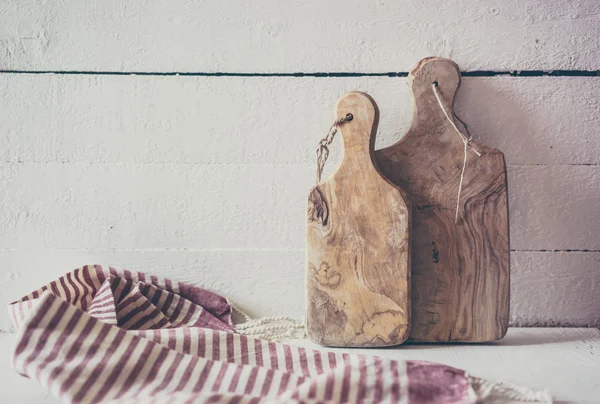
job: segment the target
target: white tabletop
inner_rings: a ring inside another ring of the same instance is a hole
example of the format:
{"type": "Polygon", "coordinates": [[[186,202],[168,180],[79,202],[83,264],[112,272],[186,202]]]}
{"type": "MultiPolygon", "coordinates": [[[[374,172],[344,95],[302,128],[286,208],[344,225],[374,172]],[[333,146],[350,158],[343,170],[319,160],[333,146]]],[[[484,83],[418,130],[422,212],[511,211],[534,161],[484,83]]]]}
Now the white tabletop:
{"type": "MultiPolygon", "coordinates": [[[[410,344],[388,349],[354,349],[347,352],[372,354],[392,359],[411,360],[426,360],[446,364],[469,371],[473,375],[490,380],[505,381],[531,388],[549,390],[558,402],[600,403],[600,330],[591,328],[511,328],[504,339],[496,343],[487,344],[435,345],[414,345],[410,344]]],[[[20,376],[13,370],[11,362],[16,336],[9,333],[0,334],[0,381],[3,403],[59,403],[57,399],[50,397],[48,393],[34,381],[20,376]]],[[[305,346],[317,347],[307,340],[294,340],[294,343],[305,346]]]]}

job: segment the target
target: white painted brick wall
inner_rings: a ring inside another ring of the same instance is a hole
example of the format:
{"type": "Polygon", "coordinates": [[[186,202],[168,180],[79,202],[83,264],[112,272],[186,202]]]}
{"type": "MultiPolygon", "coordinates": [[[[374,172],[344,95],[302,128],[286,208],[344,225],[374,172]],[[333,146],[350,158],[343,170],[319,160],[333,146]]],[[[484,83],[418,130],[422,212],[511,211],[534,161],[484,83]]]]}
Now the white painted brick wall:
{"type": "MultiPolygon", "coordinates": [[[[600,71],[600,3],[596,1],[473,1],[411,0],[403,2],[319,1],[167,1],[39,2],[32,0],[8,0],[0,4],[0,204],[0,301],[9,302],[71,269],[89,263],[105,263],[184,280],[224,293],[254,314],[303,316],[304,222],[306,193],[314,180],[314,149],[333,119],[333,107],[338,97],[354,88],[369,92],[380,105],[381,119],[377,148],[395,142],[408,128],[412,112],[405,78],[356,74],[406,71],[424,55],[450,56],[467,71],[566,70],[600,71]],[[344,77],[292,77],[286,73],[342,72],[344,77]],[[218,71],[234,76],[205,76],[218,71]],[[141,72],[149,75],[120,75],[124,72],[141,72]]],[[[513,325],[600,325],[600,75],[576,77],[465,77],[455,107],[476,139],[505,151],[508,167],[512,254],[511,316],[513,325]]],[[[336,138],[327,172],[332,172],[339,161],[339,142],[336,138]]],[[[6,312],[0,311],[0,330],[11,329],[6,312]]]]}

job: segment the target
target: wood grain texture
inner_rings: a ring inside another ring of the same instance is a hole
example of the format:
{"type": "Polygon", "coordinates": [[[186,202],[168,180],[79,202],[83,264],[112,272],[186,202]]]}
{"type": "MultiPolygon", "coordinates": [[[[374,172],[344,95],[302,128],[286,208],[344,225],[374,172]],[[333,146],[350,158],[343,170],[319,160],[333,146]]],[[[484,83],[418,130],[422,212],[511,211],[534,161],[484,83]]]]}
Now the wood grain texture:
{"type": "Polygon", "coordinates": [[[320,183],[311,190],[308,201],[307,221],[307,325],[309,337],[320,345],[339,346],[387,346],[401,344],[408,337],[410,321],[410,297],[409,284],[410,272],[409,247],[410,211],[400,189],[382,176],[374,162],[374,145],[379,115],[375,101],[365,93],[353,92],[341,97],[336,108],[336,118],[351,113],[354,120],[338,125],[344,144],[344,155],[341,165],[331,179],[320,183]]]}
{"type": "MultiPolygon", "coordinates": [[[[458,66],[450,60],[439,58],[428,58],[421,61],[411,73],[410,87],[414,103],[413,122],[408,132],[398,143],[378,151],[376,158],[383,173],[407,192],[413,206],[412,285],[412,340],[428,342],[480,342],[501,339],[506,332],[509,318],[509,239],[506,170],[503,153],[473,141],[472,146],[481,156],[469,150],[460,203],[458,222],[455,223],[455,212],[463,158],[463,142],[445,116],[436,99],[431,83],[437,82],[445,111],[452,111],[454,97],[461,80],[458,66]]],[[[464,134],[467,129],[456,119],[464,134]]]]}

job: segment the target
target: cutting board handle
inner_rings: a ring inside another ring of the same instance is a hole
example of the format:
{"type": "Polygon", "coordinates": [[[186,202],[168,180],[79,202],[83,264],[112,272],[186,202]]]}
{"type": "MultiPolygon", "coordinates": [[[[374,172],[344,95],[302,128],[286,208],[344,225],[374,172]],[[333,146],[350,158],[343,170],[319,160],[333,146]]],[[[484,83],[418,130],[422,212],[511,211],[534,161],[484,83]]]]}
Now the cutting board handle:
{"type": "Polygon", "coordinates": [[[342,163],[339,170],[369,170],[376,167],[374,152],[374,148],[379,117],[379,110],[373,98],[364,92],[354,91],[346,94],[338,100],[335,110],[335,114],[336,118],[352,114],[353,119],[344,123],[339,126],[339,130],[343,139],[344,149],[344,155],[342,163]]]}
{"type": "Polygon", "coordinates": [[[350,92],[338,100],[335,110],[335,120],[344,144],[344,158],[333,176],[318,184],[310,191],[307,208],[307,335],[314,341],[322,345],[367,347],[397,345],[405,341],[408,336],[410,323],[410,251],[410,205],[405,201],[402,191],[383,176],[376,165],[374,155],[374,145],[379,115],[376,103],[369,95],[361,92],[350,92]],[[352,120],[342,119],[352,113],[352,120]]]}
{"type": "Polygon", "coordinates": [[[414,69],[409,73],[409,85],[413,102],[413,109],[414,113],[412,125],[415,126],[423,122],[429,122],[432,120],[445,120],[446,118],[437,101],[432,86],[435,82],[445,111],[452,111],[454,98],[461,81],[461,77],[459,68],[457,64],[451,60],[438,57],[428,57],[419,61],[414,69]]]}
{"type": "Polygon", "coordinates": [[[503,153],[470,140],[470,135],[465,126],[453,113],[452,104],[461,80],[459,67],[451,60],[431,56],[420,61],[409,75],[410,90],[413,100],[413,121],[408,132],[393,145],[377,151],[377,163],[388,179],[404,188],[415,207],[413,212],[411,260],[413,301],[411,338],[415,341],[430,342],[481,342],[499,339],[506,333],[509,315],[510,263],[506,170],[503,153]],[[440,96],[439,105],[435,94],[440,96]],[[439,87],[431,86],[436,81],[439,87]]]}

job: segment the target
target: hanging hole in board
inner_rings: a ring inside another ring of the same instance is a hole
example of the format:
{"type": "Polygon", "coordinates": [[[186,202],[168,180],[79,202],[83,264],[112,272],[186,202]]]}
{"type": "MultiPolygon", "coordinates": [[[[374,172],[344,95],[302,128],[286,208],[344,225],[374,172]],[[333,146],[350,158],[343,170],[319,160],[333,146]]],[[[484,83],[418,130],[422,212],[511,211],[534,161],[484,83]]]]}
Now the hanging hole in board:
{"type": "Polygon", "coordinates": [[[439,85],[438,81],[434,81],[432,84],[433,86],[438,87],[439,85]]]}
{"type": "Polygon", "coordinates": [[[346,117],[346,121],[352,121],[353,119],[353,115],[351,113],[347,113],[345,117],[346,117]]]}

